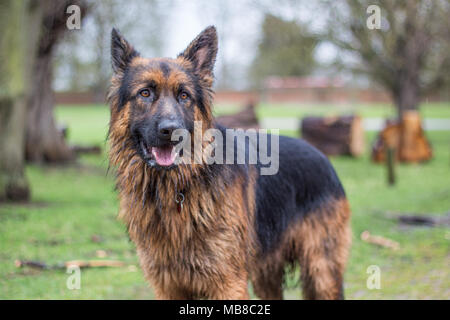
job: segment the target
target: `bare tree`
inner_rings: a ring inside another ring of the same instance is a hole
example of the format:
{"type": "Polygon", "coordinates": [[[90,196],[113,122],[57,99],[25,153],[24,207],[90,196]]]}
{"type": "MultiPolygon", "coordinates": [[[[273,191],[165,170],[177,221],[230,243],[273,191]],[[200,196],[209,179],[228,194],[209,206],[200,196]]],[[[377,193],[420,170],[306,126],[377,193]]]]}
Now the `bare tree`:
{"type": "Polygon", "coordinates": [[[27,102],[28,107],[27,112],[26,149],[26,160],[33,162],[65,162],[73,159],[74,154],[59,132],[53,115],[54,105],[54,99],[52,87],[52,66],[55,48],[64,33],[67,30],[66,23],[68,16],[65,9],[70,5],[78,5],[81,10],[81,17],[85,16],[87,9],[87,5],[85,1],[81,0],[67,0],[63,1],[41,0],[39,5],[43,13],[39,24],[37,28],[39,35],[36,54],[33,65],[32,70],[30,91],[31,93],[27,102]]]}
{"type": "Polygon", "coordinates": [[[105,0],[99,1],[87,0],[89,5],[89,14],[83,22],[82,30],[75,32],[66,32],[56,52],[54,64],[56,80],[54,88],[58,90],[67,90],[75,92],[86,91],[92,91],[96,103],[104,103],[107,89],[111,75],[110,56],[110,34],[113,27],[117,28],[128,37],[136,37],[138,48],[143,54],[151,56],[161,56],[164,43],[164,34],[167,17],[170,13],[172,1],[142,0],[135,0],[131,2],[125,2],[117,0],[105,0]]]}
{"type": "Polygon", "coordinates": [[[30,192],[27,179],[24,173],[24,147],[26,115],[26,100],[29,84],[29,71],[32,64],[33,54],[37,37],[36,26],[39,22],[42,13],[36,1],[30,0],[26,1],[4,0],[0,4],[0,29],[2,30],[0,38],[0,201],[8,200],[17,201],[28,200],[30,192]]]}
{"type": "Polygon", "coordinates": [[[447,83],[450,65],[450,25],[448,17],[450,13],[450,3],[446,0],[435,0],[431,1],[421,0],[398,1],[394,0],[363,0],[359,1],[349,0],[343,2],[325,2],[330,10],[329,34],[328,38],[335,44],[346,51],[351,53],[357,62],[351,66],[354,71],[366,73],[373,80],[389,91],[397,108],[399,117],[407,109],[417,109],[422,95],[436,89],[447,83]],[[366,11],[370,5],[377,5],[381,10],[381,29],[369,29],[366,22],[369,15],[366,11]]]}

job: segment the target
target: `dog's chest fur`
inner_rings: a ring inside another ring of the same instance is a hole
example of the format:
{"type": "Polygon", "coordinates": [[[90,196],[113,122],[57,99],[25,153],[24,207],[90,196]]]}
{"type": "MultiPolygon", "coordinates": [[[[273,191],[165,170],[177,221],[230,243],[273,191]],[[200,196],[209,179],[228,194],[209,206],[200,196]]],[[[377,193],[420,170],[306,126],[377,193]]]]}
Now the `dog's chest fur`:
{"type": "Polygon", "coordinates": [[[250,216],[249,211],[253,197],[249,195],[244,183],[238,179],[225,179],[216,176],[213,184],[209,177],[196,172],[195,176],[184,174],[184,184],[180,182],[182,176],[170,171],[164,176],[147,171],[144,177],[135,176],[133,182],[139,184],[132,188],[120,188],[120,216],[127,224],[130,238],[135,242],[144,271],[149,280],[154,281],[168,277],[174,281],[186,285],[196,277],[216,279],[229,272],[241,272],[242,265],[246,265],[252,253],[254,237],[250,235],[248,229],[250,216]],[[176,194],[182,190],[184,197],[183,207],[179,213],[177,209],[176,194]],[[242,256],[242,252],[248,252],[248,256],[242,256]]]}

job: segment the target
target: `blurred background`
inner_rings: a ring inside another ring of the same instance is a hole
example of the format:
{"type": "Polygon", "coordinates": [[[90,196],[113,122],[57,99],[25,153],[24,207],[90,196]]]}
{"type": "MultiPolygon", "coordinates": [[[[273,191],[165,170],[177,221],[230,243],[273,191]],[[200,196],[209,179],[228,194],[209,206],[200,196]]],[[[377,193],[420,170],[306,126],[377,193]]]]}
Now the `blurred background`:
{"type": "MultiPolygon", "coordinates": [[[[280,129],[280,134],[306,139],[328,155],[342,180],[352,207],[353,246],[346,277],[346,297],[352,299],[450,299],[450,19],[450,2],[446,0],[312,1],[294,0],[270,1],[260,0],[226,1],[136,0],[129,1],[55,0],[2,0],[0,4],[0,216],[0,299],[152,299],[153,295],[140,270],[133,245],[127,238],[125,227],[118,221],[113,168],[108,172],[106,139],[109,117],[106,95],[111,75],[110,34],[112,27],[118,28],[128,41],[145,57],[176,57],[207,25],[216,25],[219,36],[219,52],[215,69],[215,114],[219,122],[231,127],[280,129]],[[82,266],[80,289],[70,289],[66,267],[69,263],[82,266]]],[[[285,297],[292,300],[301,297],[297,270],[285,289],[285,297]]]]}

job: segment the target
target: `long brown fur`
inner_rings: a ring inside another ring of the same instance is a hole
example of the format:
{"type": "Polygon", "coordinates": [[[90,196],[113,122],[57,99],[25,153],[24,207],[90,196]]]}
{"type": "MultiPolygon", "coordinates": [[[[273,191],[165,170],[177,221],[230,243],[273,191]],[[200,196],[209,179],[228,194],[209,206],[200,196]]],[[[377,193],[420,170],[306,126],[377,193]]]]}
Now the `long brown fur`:
{"type": "MultiPolygon", "coordinates": [[[[257,171],[251,165],[246,175],[238,174],[232,179],[219,175],[214,177],[214,181],[208,181],[208,166],[204,164],[181,164],[171,170],[158,170],[148,165],[138,154],[131,138],[130,123],[134,116],[130,102],[120,105],[119,92],[123,75],[122,65],[118,65],[112,80],[108,97],[111,107],[111,115],[109,135],[110,147],[110,163],[116,170],[120,203],[119,216],[126,224],[130,238],[136,245],[141,266],[158,299],[248,299],[248,280],[252,280],[256,294],[265,299],[282,299],[285,264],[300,264],[301,268],[304,297],[314,299],[336,299],[342,297],[342,277],[350,243],[350,233],[348,225],[350,211],[346,199],[332,199],[317,212],[308,214],[285,231],[279,246],[269,254],[262,254],[256,236],[255,224],[257,171]],[[185,198],[182,211],[178,212],[175,198],[180,190],[184,192],[185,198]]],[[[203,131],[213,126],[212,107],[212,74],[203,74],[199,80],[204,91],[204,113],[195,108],[194,119],[203,122],[203,131]]],[[[171,90],[181,82],[190,83],[183,72],[179,72],[173,66],[169,76],[158,70],[147,70],[137,81],[152,79],[161,87],[171,90]]],[[[128,62],[135,67],[164,62],[185,69],[193,69],[192,62],[181,56],[176,59],[146,59],[136,55],[128,62]]],[[[125,53],[131,56],[133,52],[124,41],[125,53]]]]}
{"type": "Polygon", "coordinates": [[[303,219],[294,224],[285,232],[280,246],[270,254],[258,260],[254,270],[252,280],[256,294],[264,299],[282,299],[285,269],[286,265],[296,266],[300,265],[304,299],[343,299],[343,277],[351,243],[351,231],[349,225],[350,211],[347,199],[337,199],[329,202],[328,206],[316,212],[311,213],[303,219]]]}
{"type": "MultiPolygon", "coordinates": [[[[119,216],[127,225],[130,238],[135,242],[145,276],[155,289],[156,296],[160,299],[180,299],[206,297],[214,299],[248,299],[247,287],[249,262],[253,254],[254,238],[251,219],[254,209],[254,196],[250,184],[254,184],[254,178],[246,184],[238,179],[231,185],[225,185],[225,181],[215,181],[216,193],[211,197],[211,190],[207,189],[199,176],[200,170],[208,170],[198,165],[179,165],[176,170],[159,171],[146,165],[132,147],[130,140],[129,123],[130,110],[128,104],[118,112],[116,96],[111,93],[110,98],[112,108],[109,139],[111,144],[110,163],[117,168],[117,180],[120,202],[119,216]],[[175,198],[177,190],[188,190],[182,211],[177,213],[175,198]],[[156,202],[146,202],[149,191],[157,194],[156,202]]],[[[211,118],[197,113],[196,117],[204,123],[211,124],[211,118]]],[[[117,92],[118,85],[113,77],[111,92],[117,92]]],[[[145,63],[141,57],[137,63],[145,63]]]]}

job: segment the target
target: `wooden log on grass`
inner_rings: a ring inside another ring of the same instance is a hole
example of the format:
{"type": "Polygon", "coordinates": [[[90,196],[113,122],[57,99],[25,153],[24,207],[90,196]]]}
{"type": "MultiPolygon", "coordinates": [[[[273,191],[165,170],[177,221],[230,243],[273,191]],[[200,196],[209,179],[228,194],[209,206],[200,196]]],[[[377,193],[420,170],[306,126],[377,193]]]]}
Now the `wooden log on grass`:
{"type": "Polygon", "coordinates": [[[428,141],[422,128],[420,114],[416,111],[407,111],[403,113],[401,121],[397,121],[387,120],[385,127],[379,134],[372,148],[372,160],[378,163],[382,163],[386,161],[387,148],[396,149],[395,159],[401,162],[412,163],[422,162],[430,160],[432,157],[432,149],[430,144],[428,141]]]}
{"type": "Polygon", "coordinates": [[[327,155],[347,155],[356,157],[361,155],[364,151],[364,132],[362,120],[358,115],[351,115],[350,116],[332,117],[304,117],[301,124],[301,130],[302,138],[310,143],[327,155]]]}
{"type": "Polygon", "coordinates": [[[248,129],[250,128],[255,129],[259,129],[259,124],[257,116],[255,112],[255,107],[256,107],[254,102],[250,101],[243,110],[237,113],[229,115],[225,115],[216,117],[216,121],[220,124],[228,128],[241,129],[248,129]]]}

